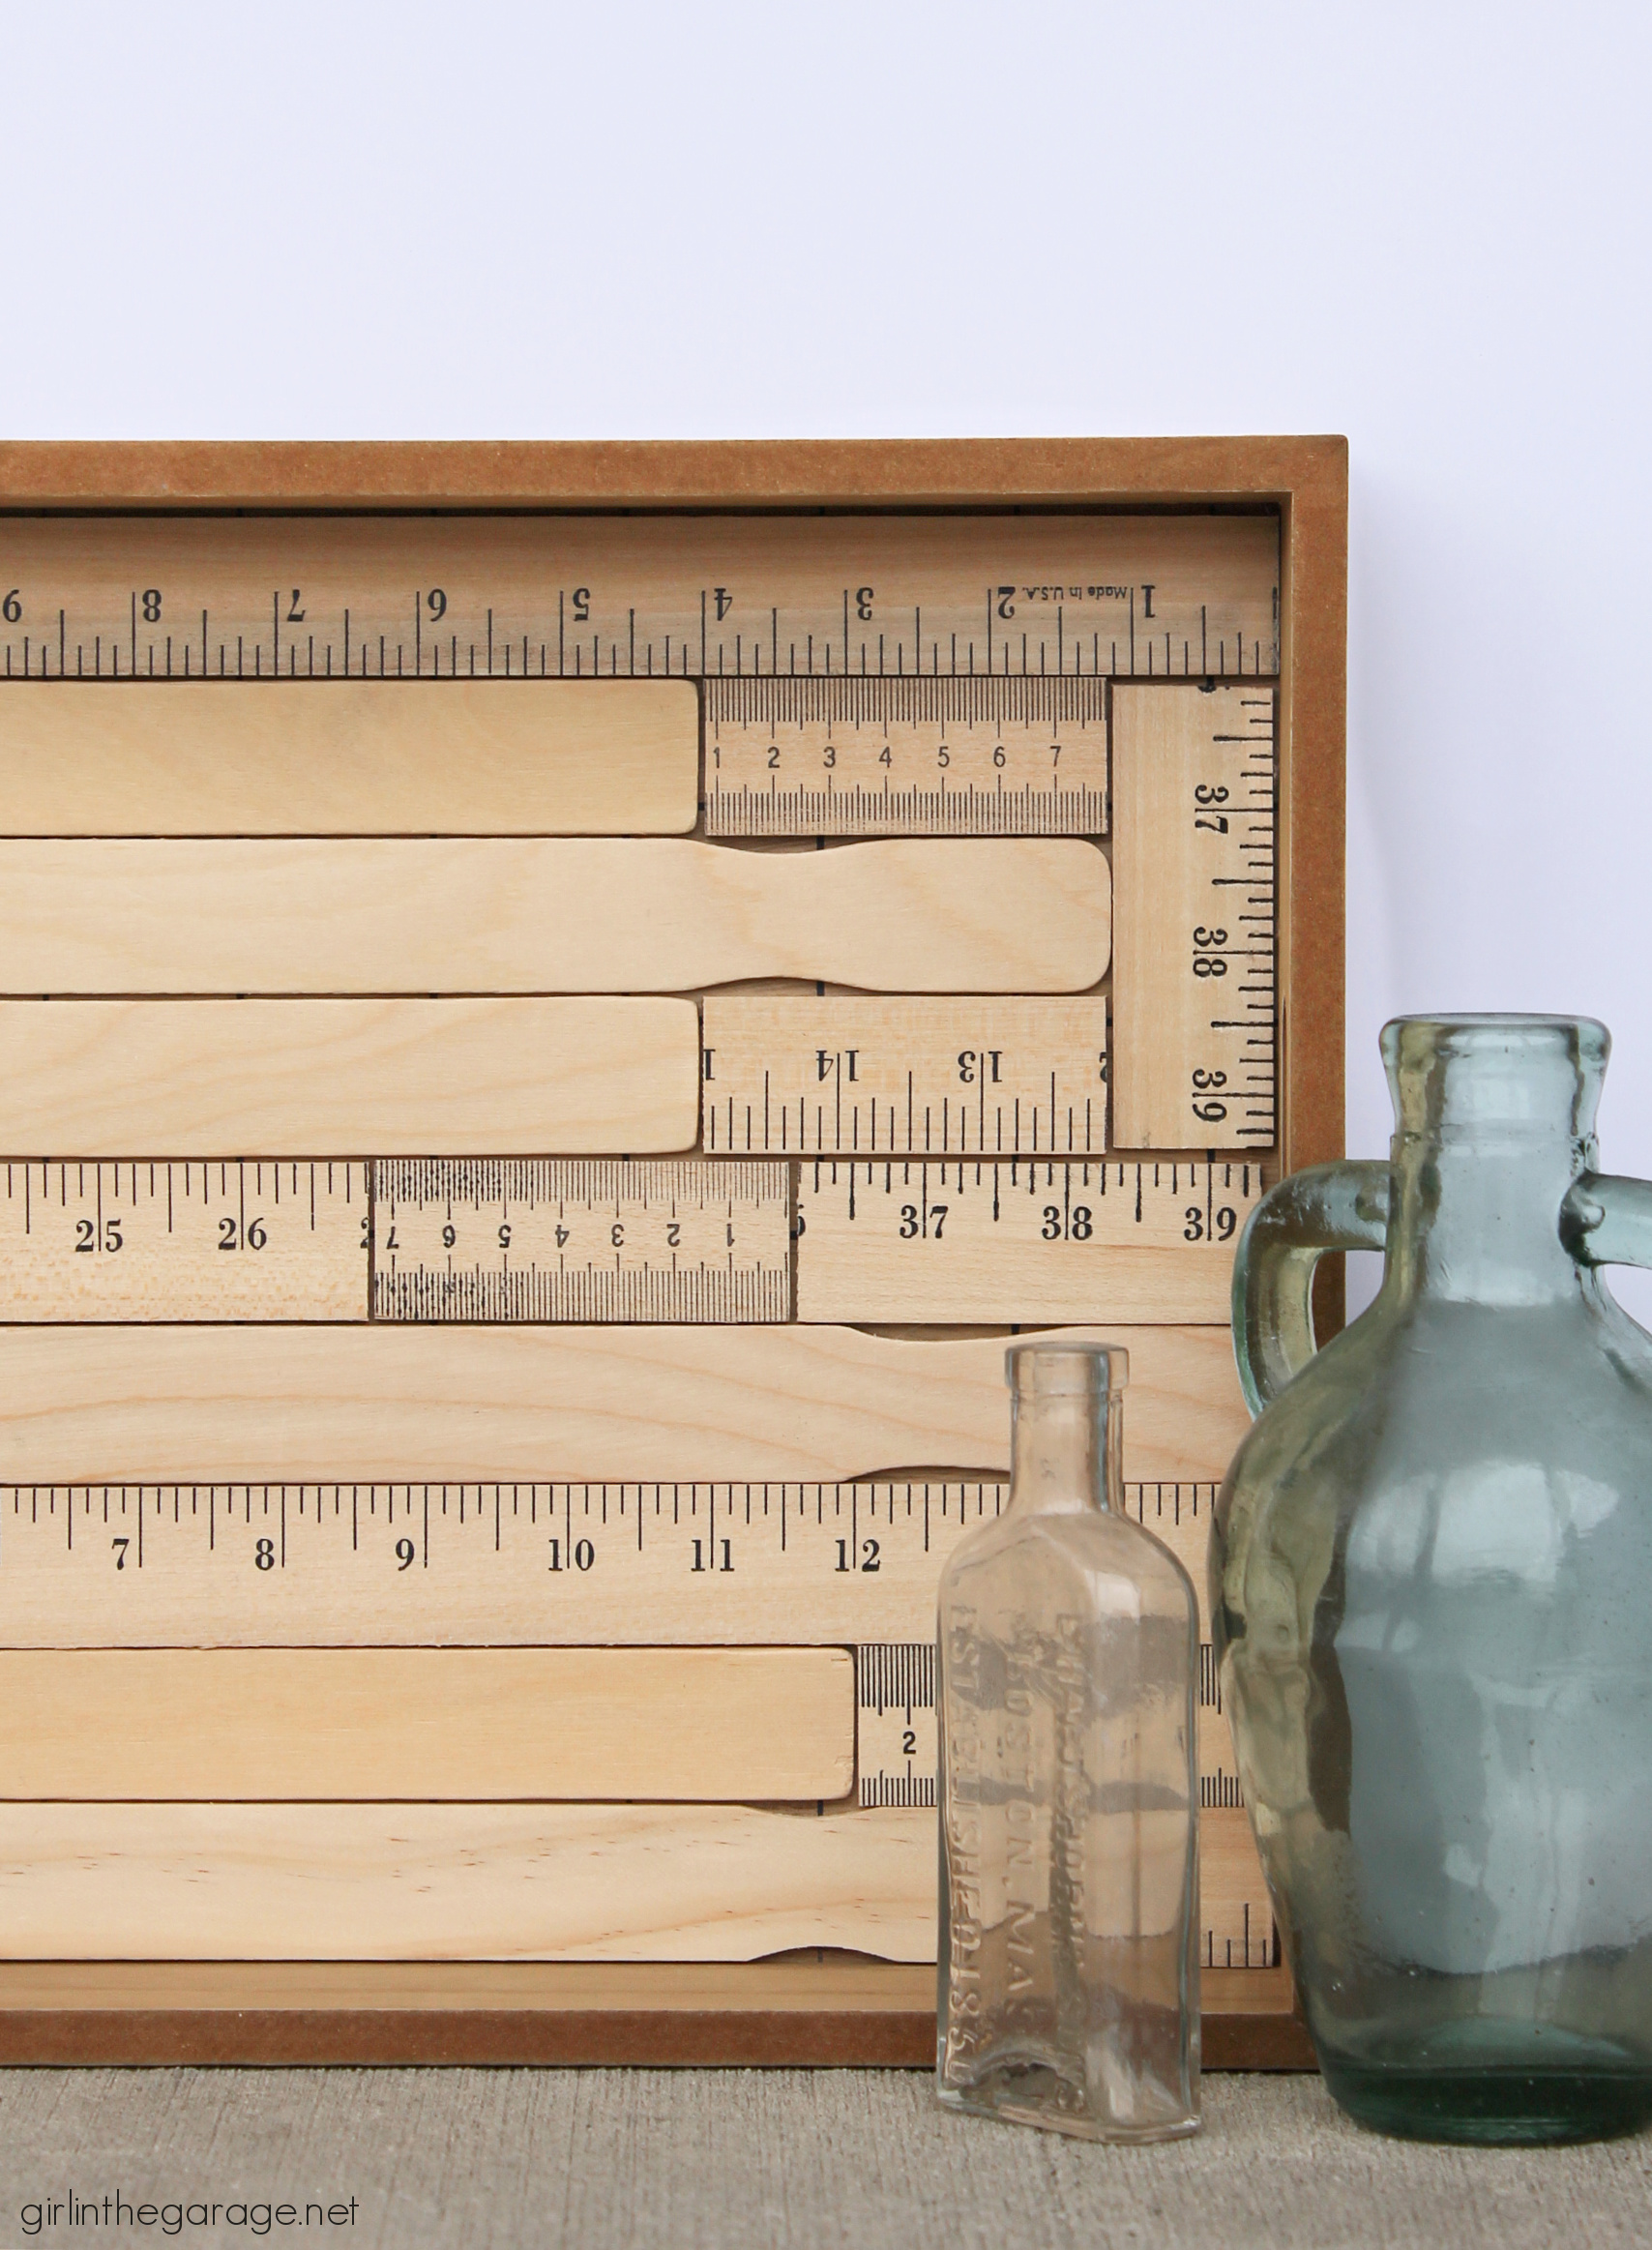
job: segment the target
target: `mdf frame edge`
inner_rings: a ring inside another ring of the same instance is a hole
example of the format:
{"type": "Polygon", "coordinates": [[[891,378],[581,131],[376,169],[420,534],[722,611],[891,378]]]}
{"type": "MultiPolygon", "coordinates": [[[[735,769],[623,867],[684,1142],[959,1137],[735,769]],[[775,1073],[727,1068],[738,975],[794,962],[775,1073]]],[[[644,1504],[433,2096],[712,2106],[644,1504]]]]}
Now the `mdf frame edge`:
{"type": "MultiPolygon", "coordinates": [[[[0,442],[0,514],[411,513],[1276,506],[1281,518],[1279,977],[1280,1158],[1285,1170],[1343,1154],[1345,728],[1347,445],[1340,436],[1207,438],[428,443],[0,442]]],[[[731,1966],[640,1965],[621,1970],[554,1965],[358,1965],[344,1976],[306,1964],[0,1964],[0,2064],[601,2064],[927,2066],[934,2057],[933,1970],[861,1960],[808,1959],[731,1966]]],[[[1313,2056],[1283,1971],[1206,1971],[1203,2059],[1210,2068],[1312,2068],[1313,2056]]],[[[1327,1270],[1315,1299],[1321,1328],[1341,1322],[1341,1276],[1327,1270]]]]}

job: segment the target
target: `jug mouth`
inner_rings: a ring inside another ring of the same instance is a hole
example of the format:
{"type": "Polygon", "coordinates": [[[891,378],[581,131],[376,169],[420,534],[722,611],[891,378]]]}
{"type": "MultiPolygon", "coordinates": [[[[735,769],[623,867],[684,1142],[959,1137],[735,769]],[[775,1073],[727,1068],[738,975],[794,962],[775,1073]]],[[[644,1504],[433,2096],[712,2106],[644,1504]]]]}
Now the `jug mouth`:
{"type": "Polygon", "coordinates": [[[1592,1136],[1598,1100],[1610,1049],[1610,1033],[1603,1022],[1589,1017],[1499,1013],[1400,1017],[1382,1027],[1380,1046],[1393,1098],[1397,1132],[1402,1136],[1495,1132],[1583,1140],[1592,1136]]]}

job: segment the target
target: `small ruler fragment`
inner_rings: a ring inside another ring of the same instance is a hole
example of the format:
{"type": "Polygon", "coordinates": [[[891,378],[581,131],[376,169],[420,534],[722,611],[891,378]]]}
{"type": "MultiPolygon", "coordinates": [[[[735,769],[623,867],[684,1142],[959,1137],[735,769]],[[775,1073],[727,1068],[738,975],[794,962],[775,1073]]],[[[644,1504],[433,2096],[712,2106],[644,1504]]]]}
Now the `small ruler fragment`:
{"type": "Polygon", "coordinates": [[[871,1322],[1094,1320],[1226,1321],[1234,1245],[1263,1184],[1260,1164],[1184,1161],[939,1161],[831,1159],[801,1166],[798,1216],[798,1317],[805,1320],[871,1322]]]}
{"type": "Polygon", "coordinates": [[[263,1320],[348,1321],[366,1318],[370,1233],[369,1167],[360,1160],[9,1161],[0,1167],[0,1301],[6,1322],[263,1320]]]}
{"type": "Polygon", "coordinates": [[[1115,1142],[1131,1148],[1265,1148],[1276,1139],[1276,1086],[1275,696],[1272,688],[1176,684],[1156,688],[1118,686],[1113,693],[1115,947],[1113,983],[1115,1142]]]}
{"type": "Polygon", "coordinates": [[[940,675],[924,676],[708,678],[705,688],[706,833],[712,836],[1100,835],[1107,826],[1106,681],[1093,675],[940,675]]]}
{"type": "Polygon", "coordinates": [[[1106,1143],[1106,1006],[1102,999],[983,998],[878,999],[712,995],[703,1003],[702,1130],[705,1148],[718,1153],[899,1155],[1099,1155],[1106,1143]]]}
{"type": "Polygon", "coordinates": [[[375,1233],[372,1312],[375,1320],[782,1322],[790,1317],[790,1202],[787,1168],[778,1163],[392,1160],[374,1166],[375,1233]]]}

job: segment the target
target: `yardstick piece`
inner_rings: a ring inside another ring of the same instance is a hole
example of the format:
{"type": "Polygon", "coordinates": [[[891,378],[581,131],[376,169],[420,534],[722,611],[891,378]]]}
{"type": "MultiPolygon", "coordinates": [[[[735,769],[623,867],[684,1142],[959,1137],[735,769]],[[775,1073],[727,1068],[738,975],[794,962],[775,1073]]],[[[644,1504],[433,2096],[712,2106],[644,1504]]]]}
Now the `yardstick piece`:
{"type": "Polygon", "coordinates": [[[7,527],[7,580],[16,597],[0,625],[5,682],[50,679],[451,679],[758,674],[1065,673],[1196,676],[1272,674],[1279,666],[1279,515],[1270,506],[1253,514],[779,512],[210,517],[13,517],[7,527]]]}
{"type": "MultiPolygon", "coordinates": [[[[893,1961],[935,1958],[935,1814],[926,1809],[796,1811],[744,1805],[177,1804],[0,1804],[0,1908],[11,1960],[392,1960],[739,1961],[803,1946],[841,1947],[893,1961]]],[[[1274,1962],[1271,1912],[1245,1813],[1224,1810],[1200,1815],[1201,1955],[1208,1966],[1263,1969],[1274,1962]]]]}
{"type": "Polygon", "coordinates": [[[847,1650],[827,1648],[117,1649],[0,1653],[0,1799],[475,1800],[636,1798],[676,1801],[836,1799],[852,1787],[855,1760],[853,1664],[847,1650]]]}
{"type": "Polygon", "coordinates": [[[874,1322],[932,1322],[1114,1319],[1133,1322],[1220,1321],[1227,1316],[1236,1237],[1262,1188],[1260,1165],[1158,1161],[1010,1162],[814,1159],[800,1166],[797,1249],[799,1319],[874,1322]]]}
{"type": "Polygon", "coordinates": [[[303,1149],[391,1155],[681,1149],[696,1133],[698,1036],[693,1003],[670,998],[505,998],[475,999],[16,1000],[0,1002],[0,1143],[11,1153],[114,1158],[148,1146],[181,1158],[303,1149]]]}
{"type": "MultiPolygon", "coordinates": [[[[838,1327],[471,1327],[377,1324],[368,1327],[0,1327],[0,1475],[7,1483],[436,1480],[531,1480],[555,1467],[572,1477],[705,1479],[862,1477],[926,1464],[997,1471],[1007,1465],[1009,1432],[1001,1337],[907,1342],[838,1327]]],[[[1225,1329],[1159,1327],[1101,1331],[1133,1352],[1125,1464],[1131,1477],[1168,1481],[1219,1478],[1247,1426],[1225,1329]]]]}
{"type": "Polygon", "coordinates": [[[1106,1144],[1106,1005],[1102,999],[852,999],[763,994],[708,997],[703,1009],[703,1137],[706,1149],[722,1153],[984,1155],[1099,1153],[1106,1144]]]}
{"type": "Polygon", "coordinates": [[[144,680],[123,690],[74,684],[43,693],[0,694],[0,831],[15,837],[681,833],[695,824],[698,784],[698,714],[693,687],[662,681],[446,681],[441,693],[397,678],[314,685],[268,678],[247,682],[144,680]]]}
{"type": "MultiPolygon", "coordinates": [[[[1009,1487],[996,1479],[810,1482],[649,1482],[125,1484],[0,1486],[0,1647],[204,1646],[872,1644],[931,1642],[939,1572],[961,1538],[1003,1509],[1009,1487]]],[[[1124,1506],[1182,1559],[1202,1601],[1215,1482],[1129,1482],[1124,1506]]]]}
{"type": "Polygon", "coordinates": [[[791,1316],[790,1169],[782,1164],[675,1159],[615,1160],[483,1158],[10,1161],[0,1165],[0,1304],[10,1321],[212,1320],[787,1320],[791,1316]]]}
{"type": "Polygon", "coordinates": [[[1264,1148],[1274,1140],[1276,1085],[1275,699],[1271,687],[1166,684],[1161,687],[1116,685],[1113,692],[1114,857],[1119,925],[1113,988],[1114,1144],[1135,1148],[1264,1148]]]}
{"type": "Polygon", "coordinates": [[[203,1320],[277,1319],[359,1320],[368,1317],[370,1208],[369,1165],[353,1159],[183,1161],[10,1160],[0,1164],[0,1306],[9,1321],[203,1320]]]}
{"type": "Polygon", "coordinates": [[[781,854],[665,840],[32,840],[0,844],[0,978],[14,994],[158,994],[676,992],[755,977],[794,977],[887,991],[1083,991],[1105,974],[1110,951],[1110,873],[1103,852],[1082,841],[893,841],[781,854]]]}

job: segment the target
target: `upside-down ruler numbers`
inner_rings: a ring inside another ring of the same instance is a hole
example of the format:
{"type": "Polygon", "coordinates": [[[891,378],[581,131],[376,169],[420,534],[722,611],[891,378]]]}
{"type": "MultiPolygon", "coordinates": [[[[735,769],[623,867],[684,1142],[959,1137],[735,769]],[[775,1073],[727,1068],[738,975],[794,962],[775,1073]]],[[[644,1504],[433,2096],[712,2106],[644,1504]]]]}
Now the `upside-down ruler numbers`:
{"type": "MultiPolygon", "coordinates": [[[[417,1327],[1009,1329],[1042,1322],[1183,1324],[1207,1338],[1224,1320],[1232,1250],[1247,1214],[1277,1174],[1276,679],[1280,671],[1280,526],[1274,512],[11,518],[0,537],[0,798],[39,860],[109,901],[96,929],[37,913],[13,1008],[39,1007],[40,1109],[0,1167],[0,1283],[9,1322],[32,1325],[339,1323],[383,1332],[326,1341],[393,1348],[417,1327]],[[573,883],[572,859],[459,860],[429,894],[433,927],[457,929],[455,901],[482,900],[491,964],[391,987],[399,938],[351,979],[243,946],[215,984],[212,947],[162,949],[123,981],[121,898],[144,911],[179,871],[179,915],[191,910],[184,839],[273,844],[216,876],[233,905],[314,891],[307,965],[348,938],[351,884],[419,898],[447,839],[694,837],[693,850],[763,860],[773,926],[799,925],[783,872],[869,848],[869,839],[1070,839],[1047,848],[1092,855],[1083,973],[1005,971],[984,862],[951,882],[918,865],[857,895],[926,927],[920,949],[884,946],[819,894],[820,967],[778,946],[755,884],[720,888],[696,926],[721,973],[604,934],[644,918],[606,865],[582,866],[578,969],[529,963],[534,884],[573,883]],[[602,1086],[582,1110],[572,1066],[586,1056],[577,1026],[557,1051],[554,1103],[513,1096],[511,1136],[488,1143],[518,1058],[545,1047],[550,992],[611,994],[602,1086]],[[285,1041],[255,1102],[231,1110],[260,1123],[224,1141],[179,1136],[215,1094],[215,1046],[233,1007],[261,1009],[285,1041]],[[146,1141],[85,1103],[101,1055],[163,1051],[177,1087],[128,1112],[153,1122],[146,1141]],[[348,1133],[353,1071],[365,1084],[402,1084],[429,1129],[375,1140],[389,1098],[348,1133]],[[642,1007],[699,1009],[696,1076],[680,1026],[646,1055],[647,1102],[628,1045],[642,1007]],[[480,682],[464,754],[487,766],[458,789],[437,726],[480,682]],[[400,773],[398,728],[422,743],[416,785],[400,773]],[[441,1124],[479,1072],[461,1137],[441,1124]],[[65,839],[136,855],[71,860],[65,839]]],[[[877,1901],[866,1948],[921,1955],[922,1922],[898,1929],[902,1880],[932,1910],[935,1581],[950,1547],[999,1509],[1006,1488],[933,1442],[909,1475],[848,1483],[118,1482],[119,1455],[99,1456],[95,1482],[0,1487],[0,1650],[144,1650],[229,1663],[239,1650],[698,1649],[853,1651],[852,1777],[818,1880],[877,1901]]],[[[1208,1647],[1202,1652],[1199,1791],[1205,1825],[1205,1960],[1256,1969],[1278,1958],[1208,1647]]],[[[1128,1488],[1199,1585],[1219,1464],[1128,1488]]],[[[767,1921],[730,1941],[752,1954],[819,1940],[809,1920],[767,1921]]],[[[636,1958],[682,1958],[717,1934],[660,1934],[642,1913],[636,1958]]],[[[646,1797],[640,1748],[617,1746],[614,1797],[646,1797]]],[[[680,1831],[713,1865],[736,1830],[680,1831]]],[[[593,1848],[628,1850],[614,1806],[593,1848]]]]}

